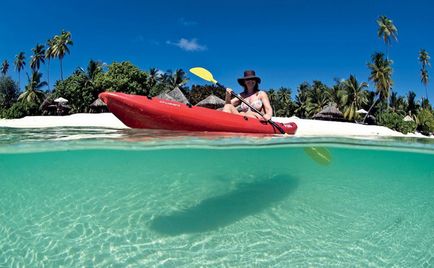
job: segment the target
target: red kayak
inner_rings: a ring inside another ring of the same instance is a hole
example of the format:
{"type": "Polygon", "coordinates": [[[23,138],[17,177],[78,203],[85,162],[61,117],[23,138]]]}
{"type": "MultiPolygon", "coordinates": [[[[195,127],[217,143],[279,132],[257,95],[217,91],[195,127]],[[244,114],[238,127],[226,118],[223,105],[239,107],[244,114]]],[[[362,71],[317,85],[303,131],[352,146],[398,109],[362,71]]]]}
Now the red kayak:
{"type": "MultiPolygon", "coordinates": [[[[99,98],[108,106],[109,110],[127,126],[133,128],[196,131],[223,132],[251,133],[280,134],[279,130],[268,122],[239,115],[227,113],[220,111],[201,107],[191,106],[174,101],[167,100],[154,97],[150,98],[143,96],[112,92],[104,92],[99,94],[99,98]]],[[[287,134],[294,134],[297,128],[296,124],[292,122],[287,124],[277,123],[287,134]]]]}

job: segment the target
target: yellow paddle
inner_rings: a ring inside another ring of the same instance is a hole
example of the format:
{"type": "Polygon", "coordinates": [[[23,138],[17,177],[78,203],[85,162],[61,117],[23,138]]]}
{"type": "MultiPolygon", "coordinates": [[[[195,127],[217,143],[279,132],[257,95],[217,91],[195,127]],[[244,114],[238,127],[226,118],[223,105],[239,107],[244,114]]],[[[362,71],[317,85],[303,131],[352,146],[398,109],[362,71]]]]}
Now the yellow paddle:
{"type": "Polygon", "coordinates": [[[304,148],[304,152],[312,159],[316,162],[322,165],[328,165],[331,163],[332,157],[330,153],[327,148],[323,147],[311,147],[307,148],[304,148]]]}
{"type": "MultiPolygon", "coordinates": [[[[190,69],[190,72],[201,78],[214,84],[226,90],[226,87],[221,84],[216,80],[213,77],[212,73],[205,69],[206,68],[199,67],[195,67],[190,69]]],[[[264,115],[259,111],[253,107],[248,103],[240,96],[232,92],[231,94],[232,96],[237,98],[246,105],[253,111],[259,114],[260,115],[265,119],[264,115]]],[[[270,119],[266,120],[266,121],[278,129],[281,133],[282,134],[286,134],[285,132],[280,126],[270,119]]]]}

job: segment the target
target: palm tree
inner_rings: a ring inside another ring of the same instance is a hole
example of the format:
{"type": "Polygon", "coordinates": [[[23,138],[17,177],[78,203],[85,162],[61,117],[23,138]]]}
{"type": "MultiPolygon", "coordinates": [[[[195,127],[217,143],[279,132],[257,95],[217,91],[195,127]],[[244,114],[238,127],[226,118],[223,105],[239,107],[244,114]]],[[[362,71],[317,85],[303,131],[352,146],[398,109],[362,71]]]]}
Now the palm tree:
{"type": "Polygon", "coordinates": [[[404,97],[402,96],[398,96],[395,103],[395,111],[400,114],[405,115],[406,115],[407,105],[407,104],[404,97]]]}
{"type": "Polygon", "coordinates": [[[156,85],[160,80],[161,78],[159,71],[157,68],[150,68],[148,76],[147,82],[149,89],[150,92],[156,85]]]}
{"type": "Polygon", "coordinates": [[[25,90],[18,98],[18,100],[25,101],[29,103],[33,103],[38,105],[38,106],[44,101],[45,95],[40,89],[48,84],[45,81],[41,82],[42,73],[40,73],[36,71],[37,72],[32,72],[32,76],[31,79],[28,75],[28,85],[26,85],[25,90]]]}
{"type": "Polygon", "coordinates": [[[279,110],[274,112],[276,115],[285,117],[286,116],[290,116],[291,108],[291,90],[287,88],[281,87],[277,92],[277,99],[279,106],[279,110]]]}
{"type": "Polygon", "coordinates": [[[181,89],[184,87],[182,86],[188,82],[188,78],[184,75],[187,74],[181,69],[177,69],[175,72],[175,73],[168,72],[168,76],[166,76],[166,82],[169,89],[173,89],[177,87],[181,89]]]}
{"type": "Polygon", "coordinates": [[[430,104],[428,99],[426,99],[422,98],[421,107],[423,109],[424,109],[432,111],[432,106],[430,104]]]}
{"type": "Polygon", "coordinates": [[[278,98],[277,96],[277,92],[273,89],[269,89],[267,94],[273,111],[273,116],[277,115],[276,114],[276,106],[278,98]]]}
{"type": "Polygon", "coordinates": [[[375,85],[376,90],[376,94],[378,97],[376,101],[372,104],[367,113],[364,119],[365,120],[369,114],[372,108],[374,107],[378,100],[384,101],[388,99],[390,94],[391,88],[393,84],[392,75],[392,66],[391,68],[392,61],[384,58],[384,54],[378,52],[373,54],[371,58],[372,62],[367,64],[370,70],[369,80],[373,81],[375,85]]]}
{"type": "Polygon", "coordinates": [[[406,107],[407,105],[403,96],[398,96],[398,94],[399,93],[392,91],[390,96],[389,105],[393,112],[395,112],[399,114],[406,115],[406,107]]]}
{"type": "Polygon", "coordinates": [[[326,85],[319,81],[314,81],[313,85],[312,86],[312,90],[308,92],[307,105],[307,111],[309,116],[312,116],[321,111],[330,102],[330,94],[328,89],[326,85]]]}
{"type": "Polygon", "coordinates": [[[396,40],[397,42],[397,33],[398,31],[396,27],[393,23],[393,21],[385,16],[381,16],[377,19],[378,29],[378,33],[377,31],[378,37],[379,37],[383,39],[386,45],[386,50],[387,60],[389,57],[389,48],[391,44],[392,38],[396,40]]]}
{"type": "Polygon", "coordinates": [[[343,88],[345,93],[342,97],[344,103],[344,107],[343,109],[345,118],[350,121],[357,119],[358,115],[356,112],[358,110],[364,105],[368,102],[367,93],[366,89],[369,85],[365,82],[359,83],[354,75],[350,75],[349,79],[345,80],[343,83],[343,88]]]}
{"type": "Polygon", "coordinates": [[[41,62],[44,64],[45,62],[45,52],[44,45],[37,44],[35,48],[32,49],[33,54],[31,57],[31,61],[30,65],[33,71],[33,72],[37,72],[39,70],[41,62]]]}
{"type": "Polygon", "coordinates": [[[430,57],[428,53],[425,49],[421,49],[419,53],[419,61],[420,61],[422,65],[421,72],[421,82],[424,84],[426,92],[426,99],[428,99],[428,95],[427,86],[429,79],[428,71],[427,70],[427,66],[430,66],[430,61],[429,63],[430,57]]]}
{"type": "Polygon", "coordinates": [[[419,53],[419,59],[422,65],[422,67],[430,66],[430,61],[429,63],[430,57],[428,53],[425,49],[421,49],[419,53]]]}
{"type": "Polygon", "coordinates": [[[384,59],[384,53],[374,53],[372,56],[372,62],[367,65],[371,71],[369,79],[374,82],[376,89],[377,93],[381,100],[385,100],[389,97],[391,89],[393,84],[392,75],[393,70],[391,66],[393,61],[384,59]]]}
{"type": "Polygon", "coordinates": [[[23,68],[24,68],[25,64],[25,56],[24,52],[20,52],[17,56],[16,54],[15,63],[14,61],[15,67],[19,74],[18,87],[20,90],[20,73],[23,68]]]}
{"type": "Polygon", "coordinates": [[[86,74],[89,80],[93,81],[95,79],[96,75],[102,72],[103,71],[102,67],[102,63],[97,61],[91,60],[90,60],[87,68],[87,72],[86,74]]]}
{"type": "Polygon", "coordinates": [[[296,115],[301,118],[305,118],[307,117],[307,113],[308,97],[310,89],[311,86],[306,82],[304,82],[299,86],[295,100],[295,108],[296,106],[295,113],[296,115]]]}
{"type": "Polygon", "coordinates": [[[397,92],[393,91],[392,90],[390,97],[389,103],[390,109],[391,107],[393,111],[396,111],[398,98],[397,92]]]}
{"type": "Polygon", "coordinates": [[[419,109],[419,105],[416,101],[416,93],[412,91],[409,91],[407,95],[407,113],[411,116],[416,116],[417,110],[419,109]]]}
{"type": "Polygon", "coordinates": [[[62,62],[65,55],[66,54],[70,54],[69,46],[73,45],[73,42],[71,38],[71,34],[70,32],[62,31],[61,35],[55,35],[54,40],[53,53],[55,57],[59,58],[60,63],[61,77],[62,82],[63,80],[63,66],[62,62]]]}
{"type": "Polygon", "coordinates": [[[331,89],[330,87],[329,96],[330,102],[335,103],[339,109],[343,110],[344,105],[345,105],[344,101],[344,97],[346,93],[345,89],[344,88],[344,82],[347,80],[341,80],[335,79],[335,84],[331,89]]]}
{"type": "Polygon", "coordinates": [[[48,90],[50,90],[50,81],[49,77],[50,67],[50,63],[51,59],[55,57],[54,52],[54,46],[55,42],[54,38],[52,39],[47,40],[47,48],[45,51],[45,58],[46,58],[48,62],[47,63],[47,78],[48,90]]]}
{"type": "Polygon", "coordinates": [[[7,73],[9,69],[9,64],[7,60],[4,60],[1,67],[1,72],[4,77],[7,73]]]}

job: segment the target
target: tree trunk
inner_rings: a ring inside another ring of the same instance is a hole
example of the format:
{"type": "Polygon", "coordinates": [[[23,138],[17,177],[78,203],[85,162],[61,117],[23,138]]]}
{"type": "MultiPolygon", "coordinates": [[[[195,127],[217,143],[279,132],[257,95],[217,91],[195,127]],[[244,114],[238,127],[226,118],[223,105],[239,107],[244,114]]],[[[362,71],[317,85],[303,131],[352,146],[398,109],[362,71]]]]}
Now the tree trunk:
{"type": "Polygon", "coordinates": [[[389,46],[386,42],[386,59],[388,62],[389,58],[389,46]]]}
{"type": "Polygon", "coordinates": [[[62,64],[62,60],[60,57],[59,61],[60,59],[60,63],[61,77],[62,82],[63,80],[63,69],[62,64]]]}
{"type": "Polygon", "coordinates": [[[363,120],[363,124],[365,124],[366,119],[370,113],[372,109],[378,101],[379,99],[378,97],[373,103],[369,109],[368,110],[368,111],[363,120]]]}
{"type": "Polygon", "coordinates": [[[50,67],[50,59],[48,59],[47,70],[47,77],[48,89],[50,92],[50,79],[49,75],[50,67]]]}

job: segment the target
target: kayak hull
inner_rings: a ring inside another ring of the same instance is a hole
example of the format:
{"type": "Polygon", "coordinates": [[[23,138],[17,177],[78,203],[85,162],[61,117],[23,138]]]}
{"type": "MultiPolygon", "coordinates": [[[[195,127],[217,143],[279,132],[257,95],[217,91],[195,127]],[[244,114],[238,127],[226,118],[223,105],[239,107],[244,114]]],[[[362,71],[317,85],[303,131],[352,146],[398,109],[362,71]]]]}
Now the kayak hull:
{"type": "MultiPolygon", "coordinates": [[[[126,125],[131,128],[191,131],[225,132],[248,133],[281,134],[279,130],[268,122],[239,115],[227,113],[220,111],[201,107],[191,106],[179,102],[155,98],[149,98],[145,96],[133,95],[115,92],[103,92],[99,96],[102,101],[107,104],[109,110],[126,125]]],[[[294,134],[297,128],[296,124],[292,122],[287,124],[277,123],[287,134],[294,134]]]]}

